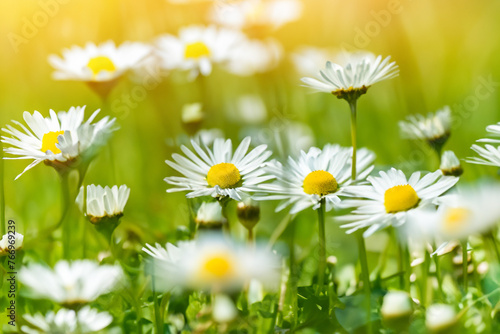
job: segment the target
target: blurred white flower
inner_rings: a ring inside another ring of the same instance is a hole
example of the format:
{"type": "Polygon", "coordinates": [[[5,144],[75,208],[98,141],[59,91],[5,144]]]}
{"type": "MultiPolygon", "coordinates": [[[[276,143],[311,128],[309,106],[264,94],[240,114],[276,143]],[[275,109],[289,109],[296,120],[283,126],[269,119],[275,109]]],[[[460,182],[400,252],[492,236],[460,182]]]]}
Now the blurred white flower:
{"type": "Polygon", "coordinates": [[[444,175],[451,176],[460,176],[463,172],[463,170],[461,164],[459,160],[453,151],[446,151],[442,154],[440,168],[444,175]]]}
{"type": "Polygon", "coordinates": [[[483,184],[476,186],[461,187],[457,189],[456,193],[439,198],[439,208],[436,210],[429,209],[425,210],[415,210],[409,217],[408,221],[409,235],[418,240],[430,242],[437,240],[442,241],[463,240],[474,234],[479,234],[489,231],[497,225],[500,220],[500,208],[498,204],[500,201],[500,185],[496,184],[483,184]]]}
{"type": "Polygon", "coordinates": [[[280,262],[277,256],[259,247],[249,247],[237,245],[217,235],[205,235],[195,241],[187,243],[180,243],[178,248],[171,246],[166,249],[155,248],[143,249],[154,256],[153,266],[150,270],[157,279],[159,289],[169,290],[177,286],[192,290],[210,290],[214,292],[233,291],[241,290],[251,279],[257,279],[270,288],[276,288],[280,275],[280,262]]]}
{"type": "Polygon", "coordinates": [[[293,53],[291,55],[291,59],[297,73],[302,76],[315,76],[319,68],[323,67],[329,59],[334,59],[338,52],[328,49],[309,46],[302,46],[293,53]]]}
{"type": "Polygon", "coordinates": [[[226,220],[222,214],[222,209],[221,205],[217,202],[203,202],[199,208],[196,215],[196,223],[203,226],[220,225],[224,224],[226,220]]]}
{"type": "Polygon", "coordinates": [[[88,160],[94,156],[98,147],[103,146],[111,132],[115,130],[115,118],[111,119],[107,116],[95,123],[91,123],[95,118],[100,110],[95,111],[87,121],[83,122],[85,107],[72,107],[67,111],[62,111],[57,114],[50,109],[50,116],[44,118],[37,110],[32,114],[24,112],[23,116],[28,127],[16,121],[12,122],[21,128],[22,132],[9,124],[1,130],[13,137],[2,136],[2,142],[14,146],[4,148],[4,152],[18,157],[5,157],[5,159],[31,159],[35,160],[15,179],[20,177],[26,171],[43,162],[58,169],[67,168],[79,157],[88,160]]]}
{"type": "Polygon", "coordinates": [[[171,35],[164,35],[159,37],[156,42],[159,54],[162,60],[161,65],[162,69],[171,70],[176,69],[190,71],[190,78],[193,79],[200,74],[204,76],[210,75],[214,64],[222,64],[227,63],[230,59],[230,54],[233,48],[246,37],[239,31],[211,26],[206,27],[202,26],[190,26],[180,29],[178,37],[171,35]]]}
{"type": "MultiPolygon", "coordinates": [[[[494,146],[489,144],[500,144],[500,139],[490,138],[485,138],[477,140],[477,142],[486,143],[491,143],[487,144],[483,147],[476,144],[472,145],[471,148],[482,157],[472,157],[465,160],[469,163],[485,165],[490,166],[500,167],[500,146],[494,146]]],[[[498,124],[488,125],[486,128],[487,132],[491,135],[496,137],[500,137],[500,123],[496,123],[498,124]]]]}
{"type": "Polygon", "coordinates": [[[169,192],[188,191],[187,198],[205,196],[222,197],[226,196],[239,201],[244,197],[249,197],[248,192],[256,191],[257,185],[274,177],[266,174],[262,166],[271,154],[266,145],[261,145],[248,152],[251,140],[248,136],[240,144],[233,155],[231,140],[215,139],[212,150],[203,145],[204,149],[194,141],[190,141],[197,155],[183,145],[181,149],[187,157],[176,154],[171,155],[174,161],[167,160],[166,163],[175,170],[184,175],[183,177],[173,176],[165,178],[166,182],[174,186],[166,191],[169,192]]]}
{"type": "Polygon", "coordinates": [[[40,264],[32,263],[22,268],[19,274],[19,279],[25,288],[30,289],[32,298],[45,299],[49,299],[64,306],[82,305],[93,301],[103,294],[107,293],[116,288],[123,275],[121,267],[116,265],[105,265],[99,266],[98,263],[90,260],[79,260],[71,262],[61,260],[55,265],[54,270],[40,264]]]}
{"type": "Polygon", "coordinates": [[[242,1],[221,4],[218,2],[213,5],[212,10],[209,15],[210,19],[215,23],[221,25],[238,29],[260,27],[267,27],[276,29],[290,22],[297,20],[301,16],[302,10],[302,3],[298,0],[244,0],[242,1]]]}
{"type": "Polygon", "coordinates": [[[95,333],[107,327],[113,320],[112,316],[106,312],[100,312],[87,306],[76,312],[75,310],[61,309],[56,313],[50,311],[44,316],[40,313],[33,315],[24,315],[24,319],[28,322],[30,326],[23,325],[22,328],[23,333],[32,334],[40,334],[47,333],[58,334],[56,333],[72,334],[95,333]]]}
{"type": "Polygon", "coordinates": [[[455,310],[453,306],[442,304],[433,304],[427,308],[426,313],[426,321],[425,321],[427,329],[432,332],[436,332],[445,333],[452,327],[457,323],[457,315],[455,310]]]}
{"type": "Polygon", "coordinates": [[[189,104],[185,104],[182,109],[181,114],[181,118],[183,123],[191,123],[195,122],[197,123],[202,121],[204,117],[203,107],[202,103],[191,103],[189,104]]]}
{"type": "Polygon", "coordinates": [[[437,198],[456,184],[460,178],[449,176],[444,176],[440,170],[428,174],[421,178],[421,172],[415,172],[407,179],[402,171],[393,168],[386,172],[381,171],[378,176],[371,176],[366,179],[371,185],[352,186],[346,191],[346,195],[355,198],[341,202],[343,206],[356,208],[351,214],[337,218],[343,221],[351,221],[341,227],[350,229],[346,233],[351,233],[359,229],[368,228],[364,233],[365,237],[369,236],[375,232],[389,226],[399,227],[406,223],[409,212],[417,208],[432,204],[437,198]]]}
{"type": "Polygon", "coordinates": [[[212,316],[214,320],[218,323],[226,323],[230,322],[236,318],[238,314],[238,311],[236,307],[230,297],[224,294],[217,294],[214,299],[212,303],[212,316]]]}
{"type": "Polygon", "coordinates": [[[11,253],[11,251],[18,251],[22,249],[23,245],[24,236],[19,233],[16,232],[12,233],[8,233],[2,236],[2,238],[0,241],[0,256],[6,255],[11,253]]]}
{"type": "Polygon", "coordinates": [[[377,82],[393,78],[399,75],[399,69],[395,62],[390,62],[390,56],[382,60],[382,56],[375,56],[374,54],[366,52],[360,52],[356,53],[345,53],[338,56],[335,64],[329,61],[326,64],[325,69],[319,71],[318,79],[307,77],[302,78],[302,82],[308,87],[321,92],[331,93],[340,98],[345,98],[349,95],[353,94],[357,97],[365,93],[368,88],[377,82]]]}
{"type": "Polygon", "coordinates": [[[208,147],[213,145],[216,139],[223,139],[224,137],[224,133],[221,129],[215,128],[211,128],[213,129],[202,129],[197,132],[194,136],[193,139],[198,145],[202,146],[206,146],[208,147]]]}
{"type": "MultiPolygon", "coordinates": [[[[302,151],[297,161],[290,157],[288,159],[288,166],[283,166],[277,162],[266,169],[277,178],[277,182],[260,184],[259,188],[265,194],[255,196],[255,200],[284,200],[275,210],[281,210],[288,206],[292,206],[290,213],[294,214],[310,207],[315,210],[320,207],[321,201],[325,201],[326,212],[330,210],[341,202],[340,196],[344,195],[352,184],[351,172],[352,148],[345,148],[338,145],[326,145],[322,150],[313,146],[307,153],[302,151]]],[[[358,150],[357,181],[365,179],[373,169],[374,153],[366,149],[358,150]]]]}
{"type": "Polygon", "coordinates": [[[255,94],[246,94],[227,101],[226,114],[227,118],[232,121],[245,124],[258,124],[264,122],[267,118],[267,108],[262,98],[255,94]]]}
{"type": "Polygon", "coordinates": [[[398,318],[407,317],[413,313],[412,301],[409,294],[404,291],[389,291],[384,297],[382,302],[381,313],[384,319],[394,319],[398,318]]]}
{"type": "MultiPolygon", "coordinates": [[[[88,185],[87,188],[86,200],[87,198],[86,209],[87,209],[85,214],[89,217],[91,221],[100,219],[106,217],[110,218],[121,216],[130,194],[130,189],[126,185],[116,186],[116,185],[111,188],[108,186],[103,187],[99,185],[88,185]]],[[[82,186],[76,200],[81,210],[83,209],[83,188],[82,186]]]]}
{"type": "Polygon", "coordinates": [[[141,61],[151,54],[152,48],[147,44],[136,42],[125,42],[117,47],[113,41],[108,41],[98,45],[90,42],[85,45],[85,47],[73,46],[69,49],[62,50],[63,57],[52,55],[49,56],[49,62],[56,70],[53,74],[53,78],[57,80],[73,80],[93,82],[94,81],[100,82],[113,80],[119,77],[129,70],[133,69],[139,65],[141,61]]]}
{"type": "Polygon", "coordinates": [[[279,63],[283,54],[282,46],[276,41],[272,39],[268,39],[263,41],[257,40],[244,40],[233,48],[231,49],[229,61],[226,65],[226,70],[233,74],[241,76],[252,76],[259,73],[265,73],[275,68],[279,63]]]}
{"type": "Polygon", "coordinates": [[[423,140],[431,144],[436,143],[442,146],[446,141],[450,135],[452,118],[451,120],[451,110],[448,105],[433,113],[429,113],[426,117],[419,114],[407,116],[407,121],[399,121],[399,127],[403,138],[423,140]]]}

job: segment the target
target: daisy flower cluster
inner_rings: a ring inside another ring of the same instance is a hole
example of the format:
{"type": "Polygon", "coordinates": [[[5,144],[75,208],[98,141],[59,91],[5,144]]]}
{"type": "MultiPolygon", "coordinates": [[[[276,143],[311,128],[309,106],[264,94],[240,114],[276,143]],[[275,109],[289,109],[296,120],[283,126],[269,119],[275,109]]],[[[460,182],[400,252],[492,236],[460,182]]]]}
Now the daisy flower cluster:
{"type": "MultiPolygon", "coordinates": [[[[16,282],[3,285],[1,303],[19,307],[8,316],[17,332],[32,333],[489,333],[500,332],[498,293],[500,184],[492,178],[474,184],[458,148],[455,107],[445,106],[430,113],[422,107],[392,123],[367,122],[388,100],[405,100],[398,96],[401,54],[381,55],[365,50],[349,51],[334,47],[303,46],[290,50],[291,41],[281,41],[282,29],[301,20],[306,0],[258,0],[212,1],[167,0],[163,5],[177,16],[164,31],[149,30],[147,41],[93,41],[64,48],[59,55],[47,55],[53,80],[85,82],[98,96],[102,110],[77,105],[61,111],[25,112],[2,129],[2,159],[29,160],[29,164],[15,179],[42,163],[53,168],[59,178],[61,203],[48,207],[49,217],[33,217],[43,209],[36,199],[22,208],[26,213],[19,232],[4,228],[17,223],[10,216],[20,215],[16,202],[5,195],[4,178],[11,170],[0,165],[1,278],[14,274],[16,282]],[[390,160],[398,129],[401,138],[424,144],[396,154],[419,153],[424,159],[408,166],[390,160]],[[136,88],[146,91],[132,120],[113,116],[116,94],[123,94],[130,103],[136,88]],[[330,106],[337,108],[338,98],[350,105],[345,119],[335,111],[329,118],[330,106]],[[393,133],[382,136],[385,127],[392,127],[393,133]],[[153,87],[146,84],[151,77],[158,81],[153,87]],[[326,93],[310,97],[307,92],[326,93]]],[[[487,126],[488,137],[470,146],[477,156],[464,159],[469,164],[500,167],[500,123],[487,126]]],[[[36,168],[16,184],[36,176],[54,172],[36,168]]]]}

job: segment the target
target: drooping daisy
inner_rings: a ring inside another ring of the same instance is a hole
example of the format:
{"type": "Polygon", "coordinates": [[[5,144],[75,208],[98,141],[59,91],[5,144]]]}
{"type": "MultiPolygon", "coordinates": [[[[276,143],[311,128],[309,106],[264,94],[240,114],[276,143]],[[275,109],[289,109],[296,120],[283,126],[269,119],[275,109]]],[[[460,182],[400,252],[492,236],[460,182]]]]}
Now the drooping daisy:
{"type": "MultiPolygon", "coordinates": [[[[111,188],[108,186],[103,187],[99,185],[87,185],[86,201],[87,199],[86,208],[86,213],[85,213],[92,223],[96,223],[105,218],[111,218],[120,217],[123,215],[123,211],[130,194],[130,189],[126,185],[122,185],[119,187],[116,185],[111,188]]],[[[81,209],[83,209],[83,188],[82,188],[76,200],[81,209]]]]}
{"type": "Polygon", "coordinates": [[[212,26],[207,27],[201,26],[190,26],[181,29],[178,36],[164,35],[158,38],[156,43],[159,54],[162,60],[161,65],[162,69],[171,70],[176,69],[190,71],[190,77],[195,78],[200,74],[204,76],[210,75],[214,64],[224,64],[230,60],[230,53],[232,49],[246,38],[241,32],[234,30],[212,26]]]}
{"type": "Polygon", "coordinates": [[[239,290],[252,279],[257,279],[271,287],[275,287],[279,279],[280,262],[275,255],[259,247],[251,248],[237,245],[221,237],[211,236],[205,236],[187,244],[182,244],[177,248],[173,248],[175,253],[171,255],[172,249],[154,250],[155,259],[152,270],[159,284],[166,284],[160,289],[170,289],[176,286],[180,286],[192,290],[210,290],[216,292],[239,290]]]}
{"type": "Polygon", "coordinates": [[[496,184],[483,184],[478,186],[472,187],[473,186],[459,188],[457,193],[443,197],[439,202],[440,204],[437,210],[432,209],[422,210],[415,210],[409,218],[408,224],[413,226],[412,230],[415,235],[426,233],[421,238],[427,238],[428,243],[434,240],[444,241],[463,240],[467,239],[471,235],[484,233],[490,231],[497,225],[500,220],[500,208],[498,204],[500,201],[500,185],[496,184]],[[419,228],[422,232],[418,232],[419,228]]]}
{"type": "Polygon", "coordinates": [[[393,78],[399,75],[399,69],[395,62],[389,62],[391,57],[382,58],[382,56],[377,56],[367,52],[361,52],[357,53],[347,54],[339,56],[339,63],[327,62],[325,69],[320,70],[318,79],[306,77],[302,78],[305,86],[321,92],[331,93],[339,98],[348,99],[357,99],[360,95],[365,94],[368,88],[377,82],[393,78]]]}
{"type": "Polygon", "coordinates": [[[55,168],[59,171],[63,171],[76,165],[81,162],[88,163],[97,152],[97,148],[103,145],[114,130],[115,118],[111,119],[107,116],[96,122],[91,123],[96,117],[100,110],[95,111],[88,120],[83,122],[85,107],[72,107],[67,111],[62,111],[57,114],[50,109],[50,116],[44,118],[37,110],[32,114],[24,112],[23,116],[28,127],[16,121],[12,122],[21,128],[21,131],[10,125],[1,129],[12,137],[2,136],[2,142],[14,146],[5,148],[4,152],[18,157],[7,157],[4,159],[31,159],[35,160],[15,179],[20,177],[23,173],[42,162],[55,168]]]}
{"type": "Polygon", "coordinates": [[[182,177],[174,176],[165,178],[165,181],[175,187],[167,190],[167,192],[188,191],[186,196],[190,198],[202,196],[229,197],[235,200],[241,201],[243,197],[248,197],[248,192],[255,191],[259,184],[273,178],[273,175],[266,175],[263,165],[270,156],[272,152],[266,151],[267,145],[261,145],[247,153],[251,140],[247,136],[233,153],[231,140],[215,139],[212,151],[203,144],[203,148],[194,141],[190,141],[196,154],[183,145],[181,149],[187,157],[176,154],[171,155],[174,161],[165,161],[168,165],[185,176],[182,177]]]}
{"type": "Polygon", "coordinates": [[[24,237],[21,233],[13,232],[15,233],[10,233],[3,235],[1,240],[0,241],[0,257],[8,254],[12,254],[16,251],[22,250],[24,237]]]}
{"type": "MultiPolygon", "coordinates": [[[[259,200],[284,200],[275,210],[279,211],[288,206],[292,206],[290,213],[294,214],[310,207],[316,211],[324,200],[326,211],[330,210],[341,201],[339,197],[343,195],[353,182],[351,175],[351,165],[352,149],[340,147],[339,145],[326,145],[323,150],[313,147],[307,153],[302,151],[298,159],[288,158],[288,166],[285,167],[278,163],[274,166],[269,166],[269,172],[276,176],[277,182],[261,184],[259,187],[266,195],[254,197],[259,200]]],[[[359,156],[356,181],[364,180],[374,168],[372,164],[375,158],[374,153],[366,149],[360,149],[359,156]]]]}
{"type": "Polygon", "coordinates": [[[217,24],[237,29],[241,29],[245,28],[251,32],[266,32],[267,29],[276,29],[289,22],[295,21],[300,17],[302,10],[302,3],[298,0],[244,0],[226,5],[214,4],[209,15],[211,20],[217,24]]]}
{"type": "Polygon", "coordinates": [[[90,260],[79,260],[71,262],[61,260],[55,265],[54,270],[40,264],[32,263],[21,269],[19,273],[19,279],[23,286],[29,289],[31,293],[29,297],[43,299],[49,299],[69,308],[86,304],[93,301],[103,294],[105,294],[118,287],[123,275],[121,267],[116,265],[105,265],[99,266],[98,263],[90,260]]]}
{"type": "MultiPolygon", "coordinates": [[[[472,145],[471,148],[482,157],[472,157],[466,160],[469,163],[485,165],[490,166],[500,167],[500,146],[494,146],[489,144],[500,144],[500,139],[490,138],[483,138],[476,141],[478,142],[485,143],[489,143],[483,147],[476,144],[472,145]]],[[[500,123],[495,124],[486,126],[487,131],[491,136],[498,137],[500,136],[500,123]]]]}
{"type": "Polygon", "coordinates": [[[49,62],[54,68],[53,78],[57,80],[73,80],[89,82],[102,82],[114,80],[135,67],[152,52],[152,48],[147,44],[136,42],[125,42],[118,46],[112,41],[108,41],[97,45],[90,42],[85,45],[85,47],[75,46],[62,51],[63,58],[56,55],[49,55],[49,62]]]}
{"type": "Polygon", "coordinates": [[[462,175],[463,171],[461,164],[459,160],[453,151],[446,151],[442,154],[440,168],[444,175],[449,176],[458,176],[462,175]]]}
{"type": "Polygon", "coordinates": [[[75,334],[94,333],[102,330],[108,326],[113,320],[112,316],[106,312],[100,312],[87,306],[78,311],[65,309],[61,309],[56,313],[50,310],[45,316],[39,313],[34,315],[23,315],[24,319],[29,323],[29,326],[23,325],[22,328],[23,333],[32,334],[55,333],[75,334]]]}
{"type": "Polygon", "coordinates": [[[408,180],[402,171],[393,168],[386,172],[381,171],[378,177],[368,177],[367,180],[371,185],[353,186],[346,190],[345,195],[360,199],[351,199],[341,202],[344,206],[357,208],[350,214],[337,219],[350,222],[341,227],[350,229],[346,233],[351,233],[359,229],[368,228],[364,233],[365,238],[389,225],[399,227],[407,221],[408,212],[417,208],[432,204],[437,198],[456,184],[460,178],[449,176],[444,176],[440,170],[428,174],[421,178],[421,172],[414,172],[408,180]]]}
{"type": "Polygon", "coordinates": [[[439,152],[446,142],[450,135],[452,118],[451,120],[451,110],[448,105],[433,113],[429,113],[426,117],[419,114],[407,116],[407,121],[400,121],[399,125],[401,133],[404,138],[420,140],[426,141],[428,144],[439,152]]]}
{"type": "Polygon", "coordinates": [[[264,41],[256,40],[247,40],[243,41],[233,48],[230,53],[229,61],[225,67],[228,72],[240,76],[251,76],[260,73],[264,73],[271,70],[277,66],[282,57],[283,51],[281,46],[277,41],[270,39],[264,41]]]}

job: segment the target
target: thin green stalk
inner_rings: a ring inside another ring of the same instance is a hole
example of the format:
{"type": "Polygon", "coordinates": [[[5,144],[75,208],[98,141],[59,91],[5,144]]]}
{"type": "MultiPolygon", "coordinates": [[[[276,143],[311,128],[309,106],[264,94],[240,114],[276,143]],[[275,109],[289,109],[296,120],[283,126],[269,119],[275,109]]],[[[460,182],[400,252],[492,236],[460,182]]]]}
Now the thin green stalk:
{"type": "Polygon", "coordinates": [[[5,199],[4,178],[4,170],[3,149],[3,144],[0,140],[0,225],[1,223],[0,230],[0,236],[2,236],[6,234],[5,216],[5,199]]]}
{"type": "Polygon", "coordinates": [[[359,258],[361,267],[361,274],[363,282],[363,287],[365,295],[365,305],[367,321],[367,333],[372,333],[371,318],[371,299],[370,274],[368,266],[367,256],[365,243],[362,230],[355,233],[357,238],[359,258]]]}
{"type": "Polygon", "coordinates": [[[493,247],[492,247],[496,255],[497,259],[497,260],[500,264],[500,251],[497,244],[497,241],[493,232],[492,230],[489,234],[488,232],[488,236],[491,241],[493,247]]]}
{"type": "Polygon", "coordinates": [[[320,295],[322,293],[324,284],[324,276],[326,265],[326,258],[325,223],[325,199],[321,199],[320,206],[318,209],[318,227],[319,227],[318,231],[319,235],[318,234],[319,242],[319,253],[318,274],[318,278],[317,295],[320,295]]]}
{"type": "Polygon", "coordinates": [[[289,261],[290,273],[289,278],[291,295],[291,299],[292,315],[293,313],[291,328],[294,329],[297,324],[298,306],[298,300],[297,281],[298,277],[295,254],[295,223],[293,220],[290,225],[290,231],[291,235],[290,240],[290,256],[289,261]]]}
{"type": "MultiPolygon", "coordinates": [[[[435,273],[438,284],[438,298],[439,300],[443,300],[444,295],[443,290],[443,284],[441,272],[440,267],[439,256],[436,254],[433,258],[435,266],[435,273]]],[[[436,248],[434,247],[433,247],[434,249],[436,248]]]]}
{"type": "Polygon", "coordinates": [[[158,298],[156,290],[155,280],[154,265],[152,265],[153,272],[151,276],[152,282],[153,299],[154,307],[154,314],[155,318],[156,332],[159,334],[163,334],[163,319],[160,310],[160,306],[158,302],[158,298]]]}
{"type": "Polygon", "coordinates": [[[431,261],[429,252],[426,248],[425,253],[422,274],[421,298],[421,304],[426,308],[427,296],[428,278],[430,266],[430,261],[431,261]]]}
{"type": "Polygon", "coordinates": [[[248,229],[248,243],[250,246],[254,245],[254,240],[255,240],[253,228],[249,228],[251,229],[248,229]]]}
{"type": "Polygon", "coordinates": [[[463,280],[463,284],[464,294],[467,294],[468,290],[468,259],[467,244],[467,240],[463,241],[462,242],[462,256],[463,280]]]}
{"type": "Polygon", "coordinates": [[[61,209],[61,217],[58,225],[62,225],[63,254],[65,259],[70,259],[71,245],[71,227],[70,223],[65,221],[68,213],[69,212],[70,202],[69,177],[69,173],[62,173],[61,176],[61,198],[62,202],[61,209]]]}
{"type": "Polygon", "coordinates": [[[352,162],[352,167],[351,176],[352,180],[355,180],[357,171],[356,168],[357,157],[356,153],[357,149],[357,128],[356,124],[357,116],[357,99],[355,98],[356,99],[348,100],[351,111],[351,140],[353,149],[352,162]]]}
{"type": "MultiPolygon", "coordinates": [[[[405,272],[404,266],[403,255],[403,246],[401,242],[400,243],[397,237],[396,232],[393,228],[393,237],[394,241],[397,245],[398,261],[398,272],[405,272]]],[[[404,291],[405,285],[405,278],[404,274],[399,276],[399,288],[404,291]]]]}

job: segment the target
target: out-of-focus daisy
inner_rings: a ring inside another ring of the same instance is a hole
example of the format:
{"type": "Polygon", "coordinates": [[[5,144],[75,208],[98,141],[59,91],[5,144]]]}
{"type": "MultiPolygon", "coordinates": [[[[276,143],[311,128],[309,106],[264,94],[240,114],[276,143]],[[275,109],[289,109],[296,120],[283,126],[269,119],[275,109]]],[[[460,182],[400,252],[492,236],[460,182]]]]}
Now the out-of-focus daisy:
{"type": "Polygon", "coordinates": [[[303,46],[298,49],[293,53],[291,55],[291,59],[297,73],[302,76],[313,76],[317,74],[318,69],[322,67],[326,64],[329,59],[333,59],[335,57],[336,53],[332,50],[315,47],[307,46],[303,46]]]}
{"type": "MultiPolygon", "coordinates": [[[[112,218],[118,218],[123,215],[123,211],[130,194],[130,189],[126,185],[122,185],[119,187],[116,185],[112,187],[107,186],[103,187],[99,185],[87,185],[86,202],[86,210],[85,214],[93,224],[97,223],[105,218],[111,219],[112,218]]],[[[76,200],[80,208],[83,209],[83,188],[82,188],[76,200]]]]}
{"type": "Polygon", "coordinates": [[[226,220],[223,216],[222,212],[222,208],[220,204],[216,202],[203,202],[198,209],[195,220],[198,225],[198,228],[204,229],[208,229],[215,228],[217,229],[222,227],[226,222],[226,220]]]}
{"type": "Polygon", "coordinates": [[[410,296],[407,292],[403,291],[389,291],[383,298],[382,306],[380,311],[385,323],[392,328],[401,327],[399,325],[408,326],[410,322],[410,318],[414,311],[413,307],[413,303],[410,296]]]}
{"type": "Polygon", "coordinates": [[[24,236],[20,233],[14,232],[15,233],[10,233],[3,235],[2,239],[0,241],[0,256],[1,256],[14,253],[14,251],[18,251],[22,249],[23,245],[24,236]]]}
{"type": "MultiPolygon", "coordinates": [[[[500,167],[500,146],[494,146],[489,144],[500,144],[500,139],[490,138],[485,138],[477,140],[477,142],[486,143],[491,143],[487,144],[483,147],[476,144],[472,145],[471,148],[482,157],[472,157],[466,160],[467,162],[475,164],[480,164],[490,166],[500,167]]],[[[500,136],[500,123],[495,124],[486,126],[487,131],[491,136],[498,137],[500,136]]]]}
{"type": "Polygon", "coordinates": [[[440,170],[442,171],[444,175],[449,176],[458,176],[462,175],[463,171],[461,164],[459,160],[453,151],[445,151],[442,155],[441,159],[440,170]]]}
{"type": "MultiPolygon", "coordinates": [[[[353,181],[351,177],[351,166],[352,148],[343,148],[338,145],[326,145],[323,150],[313,147],[307,153],[302,151],[298,159],[289,158],[287,168],[278,163],[268,168],[270,173],[276,176],[277,182],[262,184],[258,187],[267,195],[255,196],[259,200],[283,200],[276,210],[281,210],[288,206],[292,206],[290,212],[294,214],[310,207],[315,210],[319,208],[322,201],[325,201],[325,209],[329,211],[342,200],[338,197],[343,195],[353,181]]],[[[357,181],[365,179],[373,169],[374,153],[363,148],[359,153],[359,163],[357,167],[357,181]]]]}
{"type": "Polygon", "coordinates": [[[365,94],[368,88],[377,82],[393,78],[399,75],[399,69],[395,62],[390,62],[390,57],[382,58],[382,56],[377,56],[367,52],[360,52],[358,53],[346,54],[339,57],[339,64],[328,61],[325,68],[319,72],[320,76],[316,79],[307,77],[301,78],[305,86],[321,92],[331,93],[340,98],[347,99],[357,99],[360,95],[365,94]]]}
{"type": "Polygon", "coordinates": [[[383,228],[390,225],[398,227],[405,223],[409,212],[417,208],[432,204],[437,198],[456,184],[460,178],[449,176],[444,176],[440,170],[428,174],[421,178],[421,172],[415,172],[407,179],[402,171],[393,168],[386,172],[381,171],[378,177],[368,177],[367,180],[371,185],[352,186],[346,191],[346,195],[357,199],[344,200],[342,204],[347,207],[356,207],[352,214],[337,218],[340,220],[353,222],[342,225],[343,228],[349,228],[347,233],[351,233],[359,229],[368,228],[364,233],[366,237],[383,228]]]}
{"type": "Polygon", "coordinates": [[[240,43],[231,50],[230,59],[226,66],[226,70],[233,74],[241,76],[251,76],[259,73],[263,73],[271,70],[277,66],[282,57],[283,51],[281,46],[277,41],[270,39],[264,41],[256,40],[245,40],[240,43]]]}
{"type": "Polygon", "coordinates": [[[2,142],[13,146],[3,149],[7,153],[18,157],[8,157],[4,159],[31,159],[35,160],[15,179],[20,177],[23,173],[42,162],[53,167],[60,172],[65,171],[81,162],[88,163],[97,152],[97,148],[104,144],[114,128],[115,118],[111,119],[107,116],[95,123],[91,123],[95,118],[100,110],[95,111],[88,120],[84,122],[85,107],[71,107],[67,112],[62,111],[57,114],[50,109],[50,116],[44,118],[37,110],[32,114],[24,112],[23,116],[28,128],[17,121],[13,121],[21,130],[9,125],[1,129],[12,137],[2,136],[2,142]]]}
{"type": "Polygon", "coordinates": [[[219,323],[227,323],[232,321],[236,318],[238,314],[238,310],[230,297],[224,294],[216,294],[212,303],[212,316],[214,320],[219,323]]]}
{"type": "Polygon", "coordinates": [[[440,154],[441,148],[443,147],[450,135],[451,127],[451,110],[447,105],[434,113],[429,113],[426,117],[419,114],[407,116],[407,121],[400,121],[399,125],[401,133],[404,138],[420,140],[425,141],[440,154]]]}
{"type": "Polygon", "coordinates": [[[458,323],[458,318],[455,310],[452,306],[443,304],[433,304],[427,308],[426,313],[426,319],[425,323],[428,330],[432,333],[453,333],[452,328],[458,323]]]}
{"type": "Polygon", "coordinates": [[[45,316],[39,313],[34,315],[24,315],[24,319],[28,322],[30,326],[23,325],[22,328],[23,333],[32,334],[55,333],[75,334],[88,333],[94,333],[102,330],[108,326],[113,320],[112,316],[106,312],[100,312],[87,306],[78,311],[65,309],[61,309],[56,313],[50,310],[45,316]]]}
{"type": "Polygon", "coordinates": [[[426,241],[431,242],[436,239],[441,241],[464,240],[471,235],[488,232],[496,226],[500,220],[500,208],[498,204],[500,200],[500,185],[494,184],[483,184],[475,187],[465,187],[459,188],[457,193],[443,197],[439,202],[440,204],[437,210],[414,210],[409,218],[408,225],[411,225],[411,233],[415,236],[421,235],[423,239],[427,238],[426,241]]]}
{"type": "Polygon", "coordinates": [[[30,264],[20,270],[19,279],[22,284],[31,291],[31,298],[49,299],[62,305],[69,308],[76,307],[93,301],[103,294],[107,293],[116,288],[123,275],[121,267],[113,265],[105,265],[99,266],[96,262],[89,260],[81,260],[70,262],[62,260],[55,265],[54,269],[35,263],[30,264]]]}
{"type": "Polygon", "coordinates": [[[276,29],[289,22],[297,20],[300,16],[302,11],[302,3],[298,0],[244,0],[242,1],[225,4],[215,3],[210,14],[210,19],[216,23],[221,25],[238,29],[246,29],[251,32],[261,35],[269,29],[276,29]]]}
{"type": "Polygon", "coordinates": [[[194,141],[201,146],[212,146],[216,139],[220,138],[224,138],[224,132],[220,129],[216,128],[212,128],[210,129],[202,129],[197,132],[193,137],[194,141]]]}
{"type": "Polygon", "coordinates": [[[157,242],[154,247],[150,244],[146,244],[142,249],[142,250],[155,259],[166,262],[168,262],[174,265],[179,261],[180,255],[186,249],[190,249],[195,246],[194,241],[188,241],[186,242],[182,241],[178,243],[178,247],[168,242],[164,248],[157,242]]]}
{"type": "Polygon", "coordinates": [[[234,30],[212,26],[207,27],[201,26],[191,26],[180,29],[178,37],[171,35],[164,35],[158,38],[156,43],[160,56],[162,60],[161,67],[167,70],[171,70],[176,69],[190,71],[190,77],[195,78],[200,74],[204,76],[210,75],[214,64],[222,64],[229,61],[232,48],[246,38],[241,32],[234,30]]]}
{"type": "MultiPolygon", "coordinates": [[[[254,94],[245,94],[229,100],[226,103],[226,117],[233,122],[245,124],[260,124],[266,121],[268,115],[268,111],[266,105],[261,96],[254,94]]],[[[259,127],[260,130],[262,127],[259,127]]]]}
{"type": "Polygon", "coordinates": [[[154,251],[161,256],[155,256],[154,267],[151,269],[160,284],[164,284],[160,289],[169,289],[178,286],[194,290],[210,290],[216,292],[239,290],[252,279],[256,279],[267,284],[271,288],[276,286],[280,276],[280,261],[274,254],[258,247],[247,247],[236,245],[231,242],[220,237],[212,236],[206,236],[188,244],[181,244],[179,248],[175,249],[175,254],[172,262],[171,250],[158,250],[154,251]]]}
{"type": "Polygon", "coordinates": [[[90,42],[85,45],[85,47],[73,46],[62,51],[63,58],[56,55],[49,55],[49,61],[56,71],[52,74],[55,80],[73,80],[91,82],[98,82],[109,81],[117,78],[136,66],[152,52],[152,48],[146,44],[135,42],[125,42],[117,47],[113,41],[108,41],[98,45],[90,42]]]}
{"type": "Polygon", "coordinates": [[[172,154],[173,161],[165,161],[168,165],[185,176],[182,177],[174,176],[165,178],[165,181],[176,187],[166,190],[169,192],[188,191],[186,196],[190,198],[202,196],[227,197],[240,201],[244,197],[248,197],[248,192],[255,191],[259,184],[274,177],[270,175],[266,175],[263,166],[264,162],[270,157],[271,151],[266,151],[267,145],[261,145],[247,153],[251,140],[247,136],[233,153],[231,140],[215,139],[212,151],[207,146],[202,147],[194,141],[190,141],[196,154],[183,145],[181,149],[187,158],[178,154],[172,154]]]}

